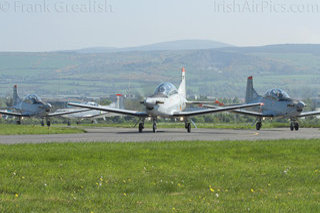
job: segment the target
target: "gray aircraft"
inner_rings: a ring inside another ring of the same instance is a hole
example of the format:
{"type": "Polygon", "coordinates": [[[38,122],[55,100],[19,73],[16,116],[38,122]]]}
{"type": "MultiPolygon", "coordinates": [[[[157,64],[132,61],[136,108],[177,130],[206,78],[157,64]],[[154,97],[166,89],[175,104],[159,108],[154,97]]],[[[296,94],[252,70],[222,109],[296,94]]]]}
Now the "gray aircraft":
{"type": "Polygon", "coordinates": [[[13,90],[13,106],[9,108],[6,110],[0,110],[0,114],[18,117],[17,124],[21,125],[21,121],[23,117],[33,117],[42,118],[41,125],[44,126],[44,119],[46,119],[46,123],[48,127],[49,126],[51,125],[50,121],[50,117],[58,116],[75,113],[83,112],[89,110],[80,109],[82,110],[75,110],[67,112],[58,112],[52,113],[50,112],[52,108],[51,104],[46,102],[42,101],[40,97],[34,94],[30,95],[27,95],[25,98],[21,99],[18,94],[17,89],[17,85],[14,85],[13,90]]]}
{"type": "MultiPolygon", "coordinates": [[[[62,115],[61,117],[68,119],[68,125],[72,125],[70,120],[77,120],[76,123],[79,124],[81,120],[87,119],[91,120],[93,124],[94,123],[97,123],[97,119],[101,118],[105,120],[107,118],[105,117],[110,117],[115,116],[115,114],[103,111],[97,110],[88,110],[86,111],[77,113],[69,114],[62,115]]],[[[116,102],[111,103],[111,104],[107,106],[110,107],[122,109],[124,108],[123,105],[122,97],[124,97],[120,94],[116,94],[117,100],[116,102]]],[[[78,108],[76,109],[72,107],[72,108],[68,107],[70,108],[59,109],[55,112],[68,112],[76,110],[80,110],[78,108]]],[[[86,102],[85,104],[93,106],[96,106],[103,107],[95,102],[86,102]]],[[[117,113],[116,116],[120,116],[117,113]]],[[[81,109],[83,110],[83,108],[79,108],[81,109]]]]}
{"type": "Polygon", "coordinates": [[[197,102],[187,101],[186,96],[186,89],[185,70],[183,67],[182,72],[182,79],[180,85],[178,89],[172,84],[168,82],[162,83],[156,88],[154,93],[152,96],[148,97],[141,103],[145,106],[145,111],[141,112],[129,110],[106,107],[91,106],[86,104],[70,103],[68,105],[79,107],[103,111],[139,117],[139,133],[144,129],[144,122],[147,117],[152,118],[153,122],[153,132],[157,131],[157,117],[172,118],[179,118],[185,122],[185,127],[190,134],[191,130],[191,121],[190,117],[194,116],[220,112],[233,110],[238,109],[260,106],[260,103],[246,104],[235,106],[226,107],[217,109],[203,109],[192,111],[185,111],[187,104],[200,104],[203,102],[197,102]]]}
{"type": "MultiPolygon", "coordinates": [[[[287,118],[291,120],[290,129],[292,131],[297,130],[298,132],[299,128],[298,118],[310,116],[319,115],[320,111],[303,112],[304,106],[305,108],[305,103],[299,100],[291,98],[284,90],[278,89],[270,89],[262,96],[257,93],[253,87],[253,76],[249,76],[247,82],[246,95],[245,99],[246,103],[262,103],[262,106],[258,108],[253,108],[253,110],[235,110],[231,112],[257,117],[256,128],[258,130],[260,130],[262,126],[262,118],[275,118],[277,117],[282,118],[287,118]]],[[[208,105],[203,105],[204,107],[209,108],[214,108],[216,109],[220,107],[208,105]]]]}

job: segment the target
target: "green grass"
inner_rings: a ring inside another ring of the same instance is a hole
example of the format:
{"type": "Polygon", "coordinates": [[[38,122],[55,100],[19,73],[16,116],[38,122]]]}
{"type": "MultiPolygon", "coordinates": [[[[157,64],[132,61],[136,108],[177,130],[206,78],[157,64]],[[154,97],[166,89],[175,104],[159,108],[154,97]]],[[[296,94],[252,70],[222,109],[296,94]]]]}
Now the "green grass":
{"type": "Polygon", "coordinates": [[[78,133],[82,133],[86,132],[82,129],[78,128],[58,127],[52,126],[49,128],[45,126],[46,127],[43,127],[39,125],[24,125],[6,124],[0,124],[0,135],[16,135],[35,134],[65,134],[78,133]]]}
{"type": "Polygon", "coordinates": [[[90,143],[76,144],[6,145],[0,146],[0,212],[216,212],[320,212],[319,200],[320,188],[320,140],[280,140],[278,141],[262,141],[250,142],[246,141],[224,142],[187,142],[141,143],[90,143]]]}

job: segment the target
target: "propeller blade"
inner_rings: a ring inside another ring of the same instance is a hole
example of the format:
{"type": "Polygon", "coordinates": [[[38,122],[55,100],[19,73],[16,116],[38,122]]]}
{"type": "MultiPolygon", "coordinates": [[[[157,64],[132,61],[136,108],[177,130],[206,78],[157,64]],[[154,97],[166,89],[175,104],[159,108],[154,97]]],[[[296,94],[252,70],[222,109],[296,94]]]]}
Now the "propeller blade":
{"type": "Polygon", "coordinates": [[[196,129],[197,129],[197,127],[195,123],[191,118],[190,120],[192,124],[193,124],[196,129]]]}

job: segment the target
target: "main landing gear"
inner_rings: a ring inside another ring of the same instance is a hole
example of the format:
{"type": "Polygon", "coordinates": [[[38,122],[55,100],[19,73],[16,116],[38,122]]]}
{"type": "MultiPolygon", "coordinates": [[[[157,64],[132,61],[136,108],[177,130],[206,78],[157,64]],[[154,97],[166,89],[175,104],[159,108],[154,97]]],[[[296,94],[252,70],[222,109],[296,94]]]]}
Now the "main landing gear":
{"type": "Polygon", "coordinates": [[[258,130],[260,130],[262,126],[262,122],[260,118],[256,124],[256,130],[260,131],[258,130]]]}
{"type": "MultiPolygon", "coordinates": [[[[47,117],[46,120],[46,124],[49,128],[51,125],[51,123],[49,119],[47,117]]],[[[44,126],[44,121],[42,118],[41,122],[41,126],[44,126]]]]}
{"type": "Polygon", "coordinates": [[[141,119],[139,122],[139,133],[143,133],[142,132],[144,128],[144,119],[141,119]]]}
{"type": "Polygon", "coordinates": [[[299,129],[299,123],[296,121],[291,121],[290,128],[291,131],[295,131],[294,130],[298,131],[299,129]]]}
{"type": "Polygon", "coordinates": [[[187,132],[190,133],[191,133],[191,123],[186,119],[185,125],[185,129],[187,129],[187,132]]]}

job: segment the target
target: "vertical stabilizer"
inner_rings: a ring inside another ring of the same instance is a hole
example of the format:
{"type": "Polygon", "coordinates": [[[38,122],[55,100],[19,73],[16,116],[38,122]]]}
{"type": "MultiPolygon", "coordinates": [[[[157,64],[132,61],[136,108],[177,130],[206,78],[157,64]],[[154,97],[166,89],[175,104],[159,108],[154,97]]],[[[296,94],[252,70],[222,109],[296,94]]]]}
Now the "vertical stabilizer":
{"type": "Polygon", "coordinates": [[[246,95],[245,99],[246,103],[251,103],[255,101],[259,96],[258,94],[253,87],[253,78],[254,77],[250,76],[247,81],[246,95]]]}
{"type": "Polygon", "coordinates": [[[18,94],[17,89],[17,85],[14,85],[13,90],[13,104],[14,106],[18,104],[21,100],[18,94]]]}
{"type": "Polygon", "coordinates": [[[123,96],[122,94],[116,94],[117,98],[116,108],[123,109],[124,109],[123,96]]]}
{"type": "Polygon", "coordinates": [[[181,78],[182,77],[180,85],[178,90],[179,94],[180,94],[184,97],[186,98],[186,84],[185,73],[185,69],[183,66],[182,70],[182,74],[181,78]]]}

